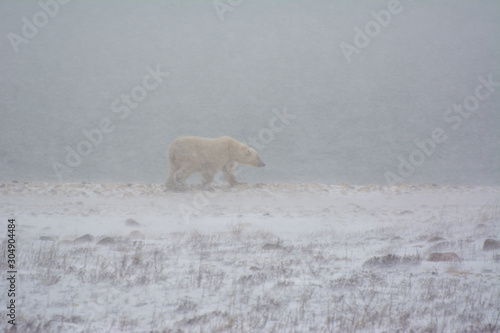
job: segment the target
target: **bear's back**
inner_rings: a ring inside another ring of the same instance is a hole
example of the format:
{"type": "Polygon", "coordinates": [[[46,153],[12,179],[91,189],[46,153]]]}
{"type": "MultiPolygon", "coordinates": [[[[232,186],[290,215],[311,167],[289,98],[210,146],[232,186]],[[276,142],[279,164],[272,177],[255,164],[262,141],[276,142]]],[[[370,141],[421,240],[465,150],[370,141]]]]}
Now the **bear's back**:
{"type": "Polygon", "coordinates": [[[224,136],[216,138],[210,138],[195,136],[181,136],[174,140],[175,141],[171,144],[191,143],[196,144],[204,144],[219,143],[217,142],[224,143],[235,144],[239,143],[238,141],[233,138],[229,136],[224,136]]]}

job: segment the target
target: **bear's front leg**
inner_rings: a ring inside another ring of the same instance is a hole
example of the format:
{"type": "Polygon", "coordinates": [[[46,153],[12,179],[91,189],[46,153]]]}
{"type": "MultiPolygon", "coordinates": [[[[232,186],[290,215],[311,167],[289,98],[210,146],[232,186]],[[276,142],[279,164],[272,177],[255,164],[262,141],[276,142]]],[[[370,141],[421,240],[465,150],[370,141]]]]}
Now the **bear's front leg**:
{"type": "Polygon", "coordinates": [[[222,168],[222,172],[226,180],[230,185],[232,187],[237,186],[235,185],[240,185],[247,184],[242,182],[237,181],[234,172],[236,163],[234,162],[229,162],[222,168]]]}

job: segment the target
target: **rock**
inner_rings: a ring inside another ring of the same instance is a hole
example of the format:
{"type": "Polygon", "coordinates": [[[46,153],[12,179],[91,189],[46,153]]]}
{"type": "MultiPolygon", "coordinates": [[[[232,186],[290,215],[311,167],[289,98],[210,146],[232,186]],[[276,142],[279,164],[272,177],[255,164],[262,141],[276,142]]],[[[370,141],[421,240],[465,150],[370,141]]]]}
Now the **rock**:
{"type": "Polygon", "coordinates": [[[427,260],[433,262],[441,262],[460,261],[460,259],[456,253],[450,252],[446,252],[442,253],[440,252],[435,252],[430,254],[429,255],[427,259],[427,260]]]}
{"type": "Polygon", "coordinates": [[[130,226],[140,226],[140,223],[133,219],[130,218],[125,221],[125,225],[130,226]]]}
{"type": "Polygon", "coordinates": [[[428,251],[431,252],[440,252],[446,250],[450,248],[450,243],[446,241],[440,241],[442,242],[438,242],[433,245],[429,247],[428,251]]]}
{"type": "Polygon", "coordinates": [[[110,237],[105,237],[102,239],[98,242],[97,241],[97,245],[114,245],[116,243],[115,239],[114,239],[110,237]]]}
{"type": "Polygon", "coordinates": [[[129,233],[129,238],[132,239],[145,239],[145,235],[139,231],[138,230],[134,230],[129,233]]]}
{"type": "Polygon", "coordinates": [[[74,240],[74,243],[78,244],[91,242],[92,240],[93,242],[94,238],[92,235],[88,234],[85,235],[80,237],[79,237],[74,240]]]}
{"type": "Polygon", "coordinates": [[[267,250],[275,250],[284,249],[282,248],[284,247],[279,244],[271,244],[269,243],[264,245],[263,244],[262,249],[267,250]]]}
{"type": "Polygon", "coordinates": [[[342,182],[337,185],[340,186],[344,187],[348,189],[354,189],[354,187],[348,183],[344,182],[342,182]]]}
{"type": "Polygon", "coordinates": [[[41,236],[40,238],[39,236],[39,240],[44,241],[49,241],[53,242],[55,241],[52,237],[46,236],[41,236]]]}
{"type": "Polygon", "coordinates": [[[496,240],[492,239],[486,239],[483,244],[483,251],[487,251],[491,250],[500,249],[500,242],[496,240]]]}

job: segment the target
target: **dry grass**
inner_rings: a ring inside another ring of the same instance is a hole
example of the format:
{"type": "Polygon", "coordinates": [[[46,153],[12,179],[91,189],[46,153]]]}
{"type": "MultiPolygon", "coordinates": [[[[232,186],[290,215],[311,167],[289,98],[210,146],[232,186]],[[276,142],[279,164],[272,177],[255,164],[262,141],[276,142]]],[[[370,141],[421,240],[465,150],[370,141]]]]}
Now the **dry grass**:
{"type": "Polygon", "coordinates": [[[20,265],[25,273],[21,273],[23,293],[18,299],[25,309],[20,313],[18,329],[24,332],[116,332],[156,331],[161,332],[237,331],[302,332],[407,331],[430,332],[499,332],[500,297],[494,273],[480,277],[456,274],[456,270],[438,273],[423,267],[422,259],[418,254],[402,256],[391,254],[367,257],[358,254],[344,255],[355,250],[358,244],[346,245],[334,234],[317,235],[296,242],[280,240],[270,233],[248,232],[237,223],[231,226],[226,234],[204,234],[197,231],[172,234],[160,241],[134,241],[124,238],[108,246],[98,246],[94,243],[64,245],[43,240],[24,245],[19,258],[20,265]],[[264,248],[269,244],[278,244],[272,248],[264,248]]]}
{"type": "MultiPolygon", "coordinates": [[[[402,215],[415,216],[415,223],[374,228],[360,233],[329,229],[294,238],[255,230],[240,213],[228,224],[225,232],[202,232],[195,230],[163,234],[161,239],[114,237],[111,242],[100,243],[107,235],[95,235],[80,242],[57,240],[57,236],[29,239],[19,232],[18,245],[18,332],[343,332],[500,332],[500,290],[498,270],[499,250],[481,251],[485,238],[498,237],[500,212],[498,203],[482,207],[477,213],[457,218],[457,207],[444,206],[432,224],[419,221],[417,212],[400,211],[402,215]],[[452,262],[431,262],[427,260],[429,253],[438,252],[455,252],[461,260],[452,262]]],[[[0,251],[5,259],[7,247],[5,241],[0,246],[0,251]]],[[[7,271],[5,260],[0,262],[0,270],[7,271]]],[[[6,321],[1,321],[0,332],[7,329],[6,321]]],[[[141,224],[131,223],[134,228],[141,228],[141,224]]]]}

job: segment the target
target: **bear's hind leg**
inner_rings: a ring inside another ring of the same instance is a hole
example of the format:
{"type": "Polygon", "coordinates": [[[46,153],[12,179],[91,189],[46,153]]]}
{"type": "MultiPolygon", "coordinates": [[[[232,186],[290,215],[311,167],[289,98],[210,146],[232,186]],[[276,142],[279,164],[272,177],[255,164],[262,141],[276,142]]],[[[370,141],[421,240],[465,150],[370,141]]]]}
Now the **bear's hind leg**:
{"type": "Polygon", "coordinates": [[[167,159],[169,167],[169,171],[167,179],[164,184],[168,190],[178,190],[177,185],[175,179],[175,173],[179,170],[179,166],[176,163],[175,159],[175,155],[172,148],[170,146],[169,149],[167,153],[167,159]]]}
{"type": "Polygon", "coordinates": [[[167,189],[176,189],[177,187],[174,176],[177,169],[172,166],[170,168],[168,177],[166,181],[165,180],[165,185],[167,189]]]}
{"type": "Polygon", "coordinates": [[[174,172],[173,178],[176,188],[180,189],[184,189],[186,187],[185,183],[186,181],[196,170],[193,169],[189,167],[183,167],[174,172]]]}
{"type": "Polygon", "coordinates": [[[214,190],[211,184],[216,174],[217,173],[210,169],[206,169],[202,171],[201,174],[203,178],[202,188],[207,190],[212,191],[214,190]]]}

